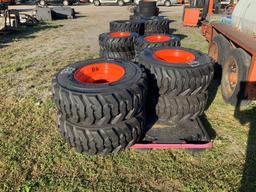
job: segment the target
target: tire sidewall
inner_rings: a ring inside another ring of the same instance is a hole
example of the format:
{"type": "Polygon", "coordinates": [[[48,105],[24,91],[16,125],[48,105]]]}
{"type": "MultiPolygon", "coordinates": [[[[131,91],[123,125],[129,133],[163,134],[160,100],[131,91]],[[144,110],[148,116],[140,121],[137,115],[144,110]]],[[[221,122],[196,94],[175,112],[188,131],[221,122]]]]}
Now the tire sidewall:
{"type": "Polygon", "coordinates": [[[40,0],[39,3],[41,6],[45,6],[46,4],[46,2],[44,0],[40,0]]]}
{"type": "Polygon", "coordinates": [[[68,0],[64,0],[63,3],[64,6],[68,6],[69,5],[69,1],[68,0]]]}
{"type": "Polygon", "coordinates": [[[93,2],[95,6],[99,6],[100,4],[101,3],[97,0],[93,0],[95,1],[93,2]]]}
{"type": "Polygon", "coordinates": [[[171,6],[171,2],[168,0],[166,1],[165,1],[164,5],[168,7],[171,6]]]}
{"type": "Polygon", "coordinates": [[[213,38],[212,44],[213,43],[215,43],[217,47],[218,51],[217,61],[216,62],[220,65],[222,65],[224,63],[227,56],[231,49],[231,45],[225,37],[219,34],[217,35],[213,38]]]}
{"type": "Polygon", "coordinates": [[[128,51],[134,51],[134,44],[135,40],[138,36],[138,34],[131,31],[129,36],[121,37],[113,37],[109,34],[111,33],[104,33],[100,34],[99,38],[99,42],[100,48],[105,50],[112,51],[123,51],[121,52],[128,51]]]}
{"type": "Polygon", "coordinates": [[[246,81],[247,77],[248,69],[242,64],[244,63],[246,59],[243,54],[242,54],[236,49],[237,50],[232,50],[229,55],[229,57],[223,66],[223,71],[222,75],[221,88],[223,98],[226,102],[231,104],[236,105],[238,101],[238,96],[242,96],[238,94],[240,94],[241,88],[240,82],[242,82],[246,81]],[[228,73],[229,65],[229,63],[231,59],[237,60],[236,61],[238,69],[238,75],[237,84],[231,96],[228,96],[228,94],[226,94],[226,84],[230,84],[227,82],[226,81],[226,75],[224,74],[228,73]]]}
{"type": "Polygon", "coordinates": [[[116,21],[111,21],[110,24],[110,30],[111,32],[120,31],[125,31],[123,30],[130,32],[135,32],[139,34],[140,35],[144,34],[144,23],[143,21],[135,20],[137,21],[125,20],[114,20],[116,21]]]}
{"type": "Polygon", "coordinates": [[[124,1],[123,0],[119,0],[118,3],[119,6],[124,6],[124,1]]]}
{"type": "Polygon", "coordinates": [[[91,94],[95,94],[104,92],[109,93],[116,91],[116,89],[123,89],[132,85],[140,80],[142,76],[142,71],[139,66],[133,63],[126,61],[117,60],[111,59],[103,59],[99,59],[89,60],[78,62],[74,64],[69,65],[61,70],[60,71],[60,72],[56,74],[56,79],[58,83],[62,88],[70,90],[81,93],[91,94]],[[112,83],[101,84],[83,83],[78,81],[74,78],[74,74],[76,70],[84,66],[95,63],[100,63],[102,62],[107,62],[116,64],[120,66],[124,67],[125,72],[124,76],[120,79],[112,83]]]}

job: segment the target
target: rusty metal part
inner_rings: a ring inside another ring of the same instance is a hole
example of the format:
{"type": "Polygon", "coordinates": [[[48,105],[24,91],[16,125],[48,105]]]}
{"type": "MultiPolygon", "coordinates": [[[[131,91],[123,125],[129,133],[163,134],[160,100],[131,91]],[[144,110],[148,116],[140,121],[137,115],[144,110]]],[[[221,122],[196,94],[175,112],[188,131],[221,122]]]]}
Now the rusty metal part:
{"type": "Polygon", "coordinates": [[[256,81],[256,39],[246,34],[241,32],[230,26],[225,24],[219,24],[213,23],[212,26],[214,30],[216,30],[217,33],[221,33],[222,34],[230,40],[236,47],[240,47],[252,55],[252,62],[250,66],[249,73],[247,79],[249,82],[252,81],[256,81]]]}
{"type": "Polygon", "coordinates": [[[215,42],[211,42],[209,46],[209,51],[208,52],[210,57],[216,62],[217,62],[218,58],[218,47],[216,43],[215,42]]]}

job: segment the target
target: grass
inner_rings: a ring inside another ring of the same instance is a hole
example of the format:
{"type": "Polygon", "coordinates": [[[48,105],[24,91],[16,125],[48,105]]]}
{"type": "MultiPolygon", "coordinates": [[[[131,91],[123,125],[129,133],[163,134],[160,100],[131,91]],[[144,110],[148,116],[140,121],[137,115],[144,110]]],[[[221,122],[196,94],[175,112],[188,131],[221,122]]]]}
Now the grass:
{"type": "MultiPolygon", "coordinates": [[[[36,30],[31,33],[25,33],[26,38],[20,37],[11,42],[3,41],[4,46],[0,50],[0,191],[22,191],[26,192],[33,191],[182,191],[186,192],[197,191],[255,191],[255,138],[256,134],[255,105],[250,105],[235,113],[233,107],[224,103],[219,90],[214,101],[206,113],[209,122],[216,132],[215,144],[214,148],[193,156],[187,150],[154,150],[142,153],[132,150],[126,150],[117,155],[110,155],[105,157],[99,156],[92,157],[77,153],[66,144],[58,132],[56,125],[56,108],[51,98],[51,78],[59,69],[68,64],[79,60],[97,57],[97,54],[90,53],[90,47],[70,42],[68,49],[66,44],[59,44],[53,47],[50,40],[57,41],[62,32],[61,28],[69,21],[62,21],[48,23],[49,28],[42,30],[36,30]]],[[[183,46],[194,48],[207,53],[207,43],[196,28],[182,28],[179,22],[175,22],[172,26],[177,29],[176,34],[186,34],[182,42],[183,46]]]]}

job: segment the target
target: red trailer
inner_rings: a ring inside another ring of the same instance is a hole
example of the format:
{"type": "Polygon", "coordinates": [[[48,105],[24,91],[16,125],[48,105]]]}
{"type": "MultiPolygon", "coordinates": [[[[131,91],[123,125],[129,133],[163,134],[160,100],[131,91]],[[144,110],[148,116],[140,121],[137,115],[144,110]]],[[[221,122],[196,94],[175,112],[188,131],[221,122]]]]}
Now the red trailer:
{"type": "Polygon", "coordinates": [[[250,15],[253,11],[254,7],[256,8],[256,3],[253,1],[240,0],[238,4],[233,13],[236,13],[238,16],[239,22],[236,22],[236,15],[234,14],[233,22],[232,25],[217,23],[204,23],[202,26],[202,32],[203,34],[209,42],[209,54],[213,59],[217,63],[222,67],[222,72],[221,89],[224,100],[229,103],[235,105],[242,100],[251,100],[256,98],[256,46],[255,29],[253,23],[256,23],[256,18],[250,15]],[[246,6],[242,3],[249,4],[251,6],[246,6]],[[244,19],[245,15],[249,15],[244,19]],[[247,14],[242,14],[242,12],[247,14]]]}

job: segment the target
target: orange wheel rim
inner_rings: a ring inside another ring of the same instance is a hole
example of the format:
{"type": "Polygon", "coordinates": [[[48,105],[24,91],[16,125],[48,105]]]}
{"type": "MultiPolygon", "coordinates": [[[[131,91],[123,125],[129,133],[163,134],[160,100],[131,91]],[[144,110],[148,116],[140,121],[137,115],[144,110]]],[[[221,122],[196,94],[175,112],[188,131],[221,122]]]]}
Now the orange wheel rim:
{"type": "Polygon", "coordinates": [[[163,42],[173,39],[169,36],[165,35],[152,35],[144,37],[145,40],[149,42],[163,42]]]}
{"type": "Polygon", "coordinates": [[[185,63],[194,61],[196,57],[195,56],[193,53],[187,51],[176,49],[161,49],[163,50],[158,50],[154,52],[154,57],[158,59],[166,62],[175,63],[185,63]]]}
{"type": "Polygon", "coordinates": [[[125,72],[124,68],[123,67],[113,63],[103,62],[101,63],[93,63],[80,68],[76,70],[74,74],[74,78],[78,81],[82,82],[83,83],[101,84],[108,83],[112,83],[119,80],[120,79],[124,76],[125,72]]]}
{"type": "Polygon", "coordinates": [[[129,32],[110,32],[109,35],[113,37],[127,37],[131,35],[131,33],[129,32]]]}

